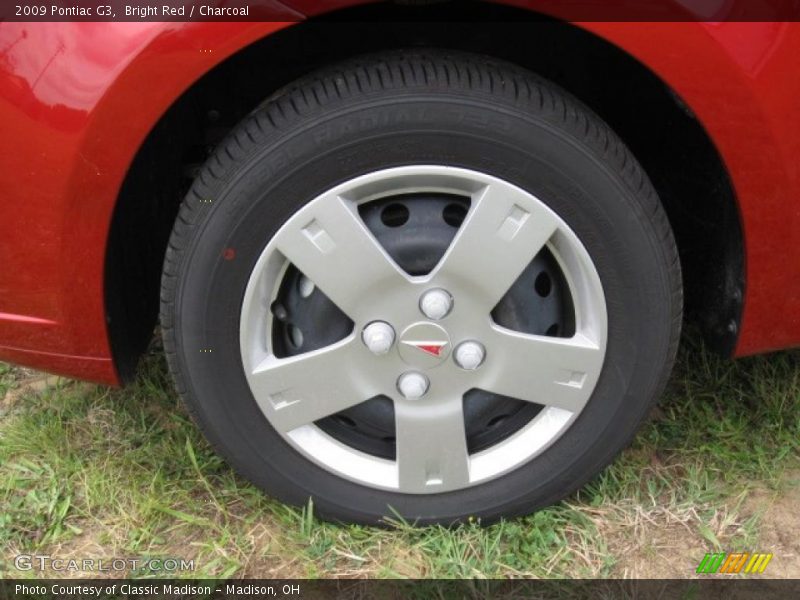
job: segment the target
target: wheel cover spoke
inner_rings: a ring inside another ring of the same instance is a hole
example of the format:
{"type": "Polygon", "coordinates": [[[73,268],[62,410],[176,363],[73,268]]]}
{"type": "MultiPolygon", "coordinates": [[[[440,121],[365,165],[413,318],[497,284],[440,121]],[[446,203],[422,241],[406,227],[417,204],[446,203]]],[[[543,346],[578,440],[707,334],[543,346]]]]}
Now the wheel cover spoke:
{"type": "Polygon", "coordinates": [[[388,289],[396,289],[407,283],[408,279],[376,241],[359,217],[351,203],[335,194],[329,194],[303,209],[280,230],[274,241],[277,249],[316,285],[345,313],[355,321],[359,321],[363,307],[377,301],[377,297],[388,289]]]}
{"type": "Polygon", "coordinates": [[[396,402],[395,407],[397,446],[397,459],[400,488],[409,492],[425,493],[445,491],[462,487],[469,484],[469,456],[467,450],[462,398],[458,395],[443,399],[432,397],[425,400],[425,406],[416,406],[410,402],[396,402]]]}
{"type": "Polygon", "coordinates": [[[584,335],[579,334],[570,339],[531,335],[495,328],[495,334],[491,342],[496,360],[497,367],[486,386],[488,391],[547,406],[553,406],[575,413],[579,412],[588,401],[602,367],[604,354],[601,349],[584,335]]]}
{"type": "Polygon", "coordinates": [[[365,400],[369,395],[364,385],[358,385],[359,380],[346,365],[353,365],[355,337],[351,336],[346,340],[327,348],[288,358],[267,357],[251,373],[250,381],[251,389],[259,406],[276,429],[281,432],[286,432],[346,409],[365,400]]]}
{"type": "Polygon", "coordinates": [[[480,299],[486,312],[491,311],[530,262],[552,236],[558,227],[558,219],[548,208],[532,203],[530,195],[511,185],[498,183],[486,186],[483,191],[475,196],[471,210],[436,271],[436,276],[442,280],[450,283],[449,287],[465,287],[480,295],[480,299]]]}

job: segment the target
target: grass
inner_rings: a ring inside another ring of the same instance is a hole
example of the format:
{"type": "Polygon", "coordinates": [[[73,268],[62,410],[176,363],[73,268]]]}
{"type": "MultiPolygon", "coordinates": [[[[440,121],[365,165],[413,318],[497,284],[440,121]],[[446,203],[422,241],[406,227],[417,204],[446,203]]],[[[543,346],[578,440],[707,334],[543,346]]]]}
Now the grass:
{"type": "MultiPolygon", "coordinates": [[[[532,515],[483,528],[476,522],[453,530],[433,527],[419,530],[397,522],[387,529],[336,525],[315,520],[312,504],[299,511],[271,500],[235,474],[206,444],[176,398],[159,352],[148,355],[135,384],[121,391],[55,378],[31,386],[31,373],[0,364],[0,575],[31,576],[36,572],[15,572],[12,558],[21,553],[48,554],[58,558],[176,557],[195,561],[195,570],[182,575],[208,577],[434,577],[438,578],[691,576],[705,551],[774,550],[773,577],[800,574],[795,543],[781,538],[781,531],[799,524],[794,515],[800,434],[800,351],[729,361],[716,358],[695,344],[685,343],[669,388],[659,408],[628,450],[608,469],[572,498],[532,515]]],[[[152,576],[147,570],[132,574],[152,576]]]]}

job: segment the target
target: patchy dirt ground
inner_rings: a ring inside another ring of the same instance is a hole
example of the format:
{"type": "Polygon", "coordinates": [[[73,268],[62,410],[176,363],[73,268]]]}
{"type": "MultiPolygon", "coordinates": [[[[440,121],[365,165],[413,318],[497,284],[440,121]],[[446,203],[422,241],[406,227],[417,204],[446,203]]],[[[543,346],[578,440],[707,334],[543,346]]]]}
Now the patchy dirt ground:
{"type": "Polygon", "coordinates": [[[758,488],[745,492],[722,503],[711,519],[701,519],[694,509],[688,507],[685,511],[665,510],[648,510],[635,506],[614,517],[607,518],[609,547],[617,562],[613,575],[622,578],[667,579],[693,577],[699,563],[707,552],[719,551],[770,552],[774,554],[764,577],[795,579],[800,577],[800,473],[787,473],[781,493],[758,488]],[[742,536],[750,528],[750,536],[742,536]],[[742,538],[753,541],[742,543],[742,538]]]}
{"type": "Polygon", "coordinates": [[[800,472],[793,472],[786,476],[787,489],[780,494],[758,491],[748,498],[746,510],[751,514],[760,516],[758,528],[759,536],[759,551],[772,552],[774,556],[765,572],[771,577],[779,578],[800,579],[800,472]]]}
{"type": "MultiPolygon", "coordinates": [[[[614,571],[615,576],[622,578],[644,578],[649,579],[666,578],[667,579],[692,577],[699,562],[708,550],[708,543],[693,526],[695,521],[693,514],[676,515],[667,511],[637,511],[633,509],[633,517],[609,536],[609,547],[617,562],[614,571]]],[[[616,523],[612,519],[608,523],[616,523]]]]}

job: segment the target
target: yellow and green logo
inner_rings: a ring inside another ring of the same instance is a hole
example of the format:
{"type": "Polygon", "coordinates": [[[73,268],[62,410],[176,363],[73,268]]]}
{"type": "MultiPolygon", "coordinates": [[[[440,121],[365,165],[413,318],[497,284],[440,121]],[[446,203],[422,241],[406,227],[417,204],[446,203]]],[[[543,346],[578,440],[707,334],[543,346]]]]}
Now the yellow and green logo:
{"type": "Polygon", "coordinates": [[[710,574],[727,573],[732,574],[743,573],[748,574],[763,573],[774,555],[770,553],[707,553],[696,569],[696,573],[701,574],[710,574]]]}

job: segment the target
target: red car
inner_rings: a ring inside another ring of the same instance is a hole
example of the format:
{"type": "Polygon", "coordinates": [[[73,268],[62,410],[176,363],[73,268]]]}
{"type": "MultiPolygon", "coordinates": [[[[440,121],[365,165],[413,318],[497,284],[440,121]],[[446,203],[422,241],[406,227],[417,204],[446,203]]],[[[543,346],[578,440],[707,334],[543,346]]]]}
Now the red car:
{"type": "Polygon", "coordinates": [[[367,5],[331,12],[351,2],[288,0],[261,9],[268,22],[7,22],[0,24],[0,360],[112,385],[129,381],[158,321],[178,391],[210,441],[236,469],[270,494],[294,505],[312,499],[326,518],[372,523],[392,513],[419,523],[451,523],[473,515],[488,521],[552,503],[594,477],[628,443],[666,384],[684,321],[698,325],[708,344],[733,357],[800,344],[800,25],[793,22],[567,22],[556,4],[548,19],[529,11],[541,3],[471,3],[453,22],[452,6],[367,5]]]}

